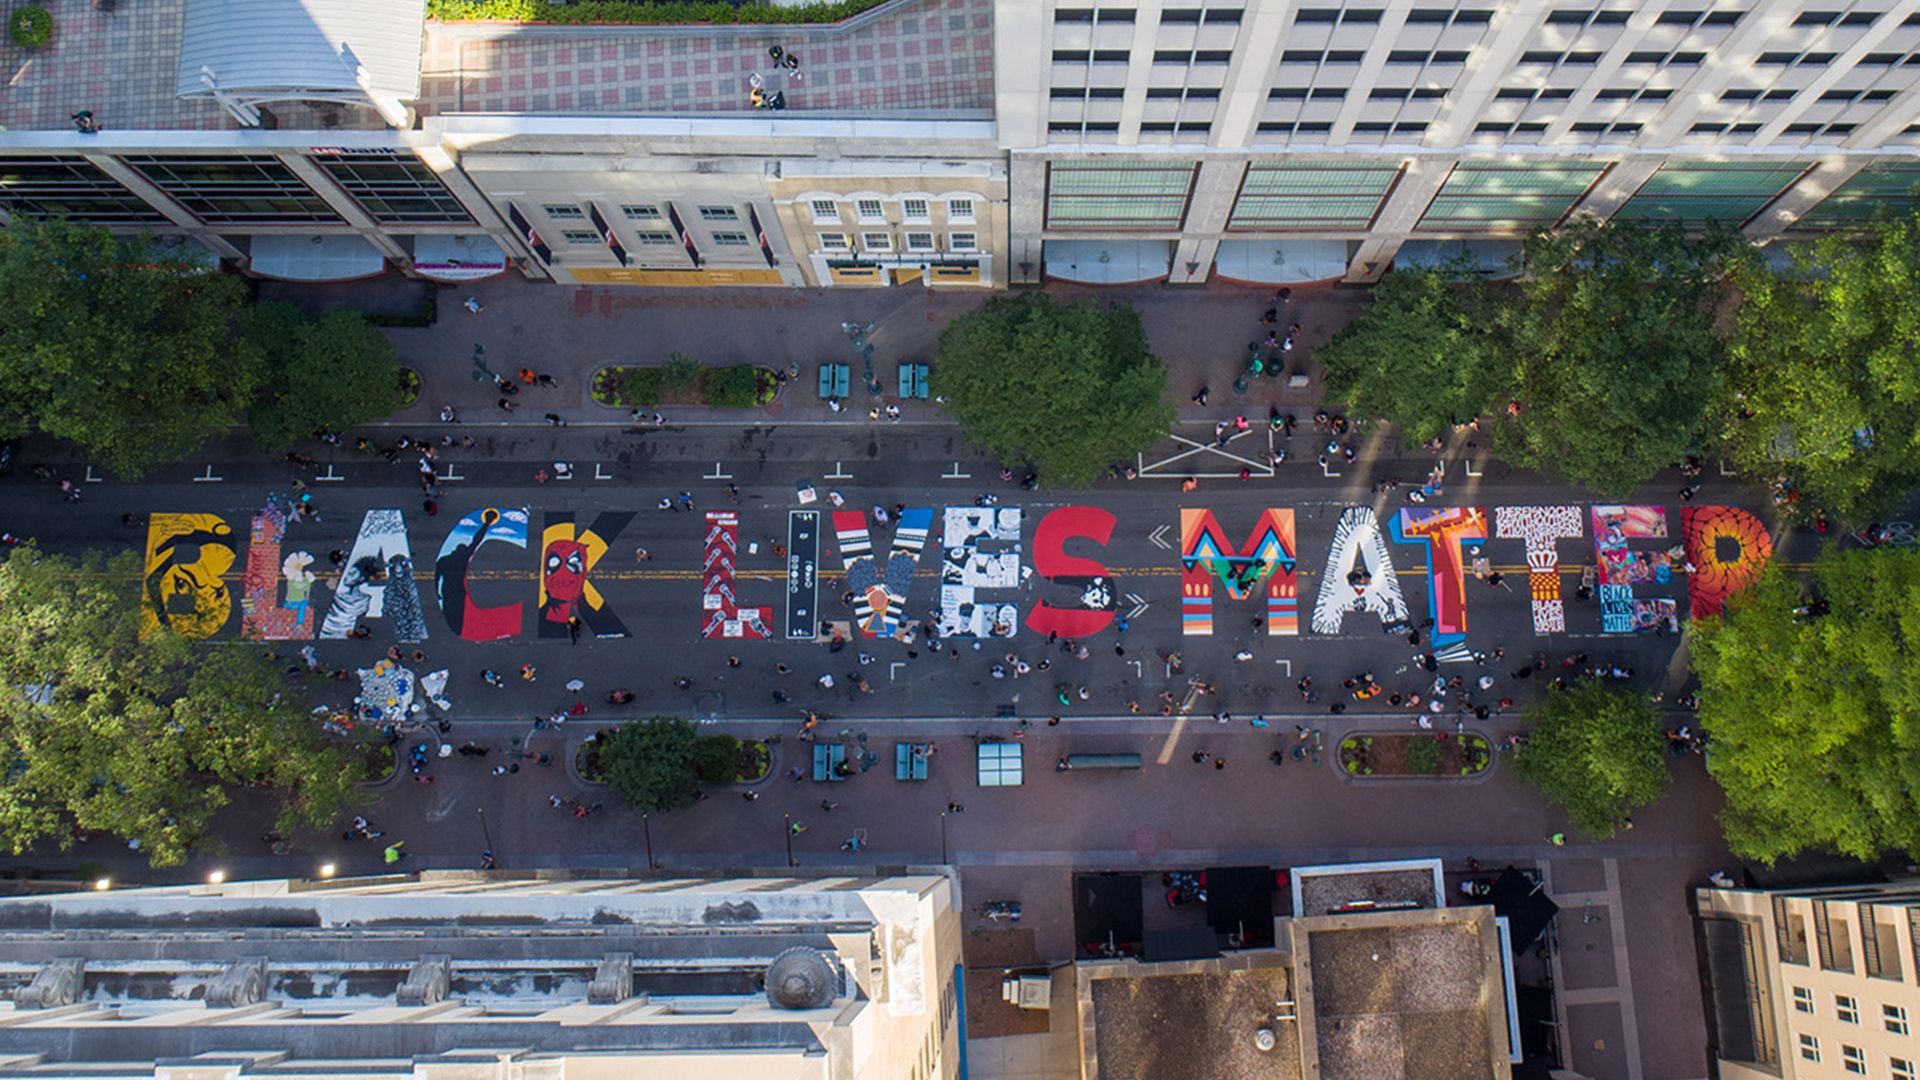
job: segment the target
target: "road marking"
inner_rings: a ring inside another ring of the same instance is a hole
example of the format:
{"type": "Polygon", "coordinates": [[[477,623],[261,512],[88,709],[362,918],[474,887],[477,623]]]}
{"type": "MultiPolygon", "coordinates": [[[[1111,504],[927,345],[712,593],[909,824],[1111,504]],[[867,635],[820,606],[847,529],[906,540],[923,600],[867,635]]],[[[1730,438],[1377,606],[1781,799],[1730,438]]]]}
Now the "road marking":
{"type": "Polygon", "coordinates": [[[332,464],[328,464],[326,468],[326,473],[313,478],[315,482],[341,482],[347,478],[338,474],[332,464]]]}
{"type": "Polygon", "coordinates": [[[1740,476],[1738,473],[1728,469],[1725,460],[1722,459],[1718,461],[1719,472],[1722,477],[1732,478],[1740,476]]]}
{"type": "Polygon", "coordinates": [[[1144,600],[1136,593],[1127,593],[1125,597],[1128,602],[1137,605],[1126,615],[1129,620],[1136,618],[1151,607],[1150,602],[1144,600]]]}
{"type": "MultiPolygon", "coordinates": [[[[1202,442],[1171,433],[1168,437],[1174,442],[1190,448],[1149,464],[1140,455],[1137,469],[1139,476],[1175,476],[1218,479],[1239,477],[1239,471],[1217,473],[1170,470],[1170,467],[1194,455],[1210,454],[1247,467],[1251,474],[1269,478],[1275,475],[1271,460],[1258,461],[1230,452],[1215,442],[1202,442]]],[[[1254,432],[1250,429],[1236,432],[1228,438],[1227,445],[1254,432]]]]}
{"type": "Polygon", "coordinates": [[[1169,763],[1187,722],[1185,714],[1176,717],[1173,725],[1167,735],[1160,750],[1156,756],[1156,764],[1165,765],[1169,763]]]}
{"type": "Polygon", "coordinates": [[[1324,454],[1319,461],[1324,477],[1329,478],[1338,478],[1344,474],[1331,471],[1331,462],[1324,454]]]}
{"type": "Polygon", "coordinates": [[[88,464],[82,482],[85,483],[97,483],[104,482],[105,478],[96,476],[92,466],[88,464]]]}
{"type": "Polygon", "coordinates": [[[1283,678],[1291,678],[1291,659],[1281,658],[1274,661],[1275,664],[1283,667],[1283,678]]]}
{"type": "Polygon", "coordinates": [[[849,480],[853,478],[852,474],[846,473],[841,462],[836,461],[836,467],[835,472],[826,475],[826,479],[843,480],[849,480]]]}
{"type": "Polygon", "coordinates": [[[1483,476],[1483,470],[1476,470],[1471,459],[1464,459],[1463,464],[1466,477],[1471,478],[1478,478],[1483,476]]]}
{"type": "Polygon", "coordinates": [[[889,677],[890,681],[897,681],[897,674],[898,670],[906,666],[905,662],[899,661],[889,663],[889,677]]]}
{"type": "Polygon", "coordinates": [[[703,479],[712,480],[729,480],[733,479],[732,474],[725,473],[721,472],[722,463],[716,460],[712,473],[703,475],[703,479]]]}
{"type": "Polygon", "coordinates": [[[959,463],[955,460],[950,471],[942,476],[942,478],[958,480],[971,478],[971,474],[965,473],[959,471],[959,463]]]}
{"type": "Polygon", "coordinates": [[[1128,662],[1135,668],[1136,674],[1136,678],[1143,679],[1144,677],[1142,661],[1135,659],[1128,662]]]}
{"type": "Polygon", "coordinates": [[[193,478],[193,482],[222,482],[224,478],[214,474],[211,465],[207,465],[204,475],[193,478]]]}
{"type": "Polygon", "coordinates": [[[1151,533],[1148,538],[1155,546],[1165,550],[1172,550],[1172,545],[1164,539],[1164,534],[1171,527],[1166,524],[1162,524],[1151,533]]]}
{"type": "Polygon", "coordinates": [[[613,475],[605,471],[603,463],[596,462],[593,479],[597,481],[610,481],[616,479],[613,475]]]}
{"type": "Polygon", "coordinates": [[[445,474],[440,475],[436,475],[436,479],[443,481],[457,481],[467,479],[462,475],[460,475],[452,464],[448,464],[445,474]]]}

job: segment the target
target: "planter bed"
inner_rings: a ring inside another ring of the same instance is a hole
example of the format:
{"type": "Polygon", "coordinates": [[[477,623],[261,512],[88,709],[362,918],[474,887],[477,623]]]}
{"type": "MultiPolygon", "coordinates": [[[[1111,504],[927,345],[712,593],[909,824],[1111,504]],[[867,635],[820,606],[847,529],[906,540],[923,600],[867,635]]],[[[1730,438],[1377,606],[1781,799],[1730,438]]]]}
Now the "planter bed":
{"type": "Polygon", "coordinates": [[[1477,777],[1491,765],[1491,748],[1483,736],[1471,733],[1422,733],[1358,733],[1344,737],[1339,744],[1338,759],[1343,773],[1358,778],[1417,778],[1460,779],[1477,777]]]}

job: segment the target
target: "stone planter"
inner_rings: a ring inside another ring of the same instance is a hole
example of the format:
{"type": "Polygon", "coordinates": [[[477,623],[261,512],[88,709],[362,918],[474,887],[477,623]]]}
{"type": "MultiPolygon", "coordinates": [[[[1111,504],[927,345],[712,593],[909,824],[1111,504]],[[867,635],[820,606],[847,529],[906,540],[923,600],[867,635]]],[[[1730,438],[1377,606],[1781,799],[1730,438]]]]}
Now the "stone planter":
{"type": "Polygon", "coordinates": [[[1484,736],[1470,731],[1465,733],[1354,733],[1340,740],[1337,756],[1339,767],[1345,775],[1357,779],[1475,779],[1484,774],[1492,765],[1491,747],[1484,736]]]}

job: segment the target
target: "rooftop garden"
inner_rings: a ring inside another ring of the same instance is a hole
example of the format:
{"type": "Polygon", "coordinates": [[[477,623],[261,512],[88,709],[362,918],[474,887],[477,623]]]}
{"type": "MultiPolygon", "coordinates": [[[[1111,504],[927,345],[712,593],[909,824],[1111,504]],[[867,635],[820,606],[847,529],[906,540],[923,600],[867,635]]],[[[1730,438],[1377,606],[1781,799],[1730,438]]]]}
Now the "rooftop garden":
{"type": "Polygon", "coordinates": [[[428,0],[428,15],[443,22],[491,21],[580,25],[603,24],[653,25],[706,24],[821,24],[839,22],[880,5],[887,0],[821,0],[787,7],[757,2],[731,3],[720,0],[586,0],[570,4],[561,0],[428,0]]]}

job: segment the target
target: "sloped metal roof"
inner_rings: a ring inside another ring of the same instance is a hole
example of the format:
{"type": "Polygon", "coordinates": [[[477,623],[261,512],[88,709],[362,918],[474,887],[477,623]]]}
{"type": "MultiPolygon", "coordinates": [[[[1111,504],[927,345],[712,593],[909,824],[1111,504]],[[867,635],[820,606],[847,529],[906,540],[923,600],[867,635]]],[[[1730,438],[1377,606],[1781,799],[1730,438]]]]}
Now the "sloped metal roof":
{"type": "Polygon", "coordinates": [[[365,67],[374,94],[405,100],[418,97],[426,0],[188,0],[180,57],[177,91],[182,97],[209,93],[201,69],[210,69],[221,91],[251,95],[267,92],[298,99],[303,91],[319,94],[363,93],[355,67],[365,67]]]}

